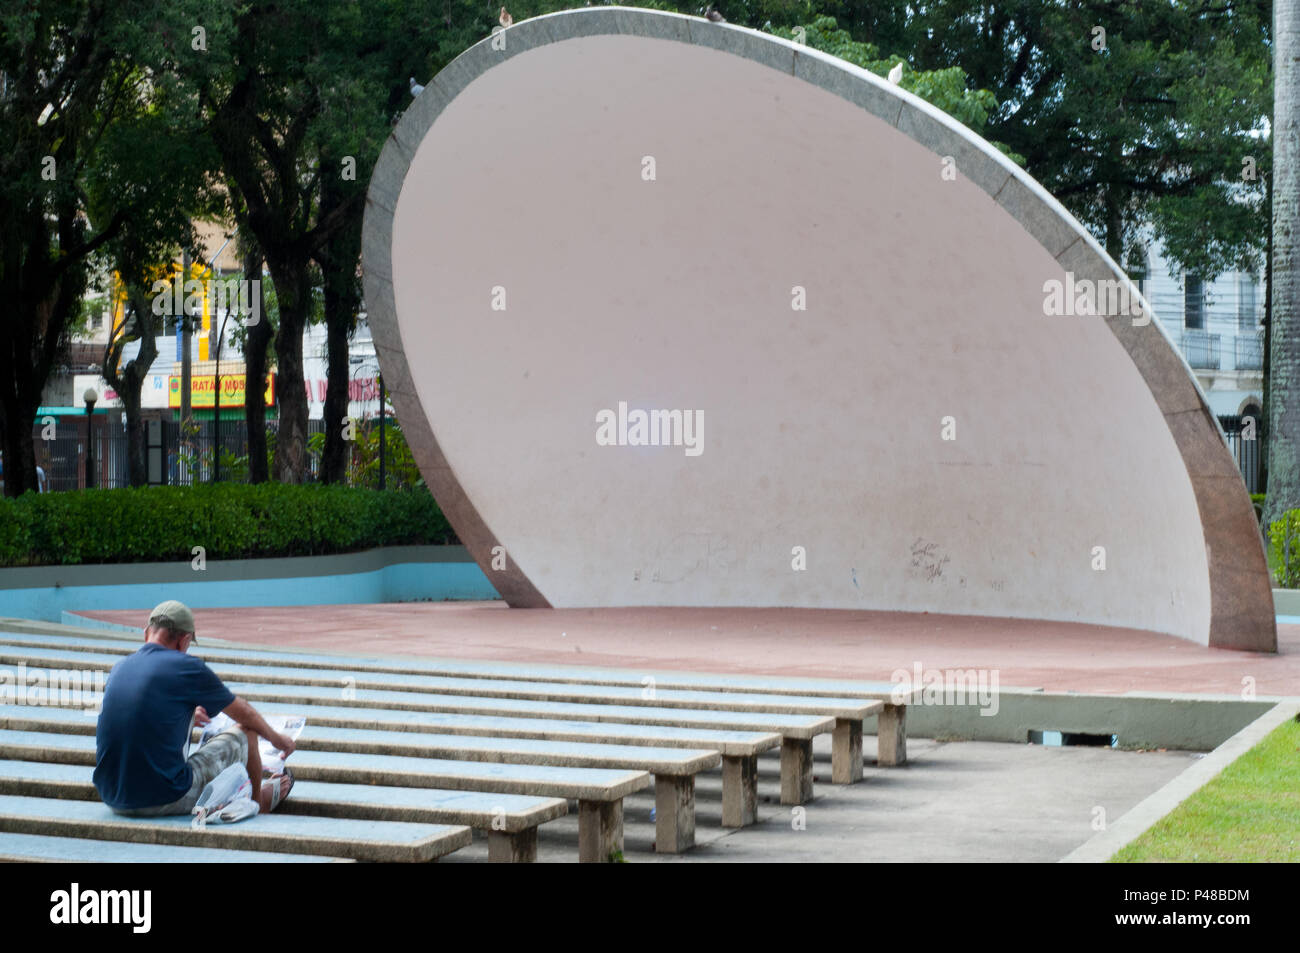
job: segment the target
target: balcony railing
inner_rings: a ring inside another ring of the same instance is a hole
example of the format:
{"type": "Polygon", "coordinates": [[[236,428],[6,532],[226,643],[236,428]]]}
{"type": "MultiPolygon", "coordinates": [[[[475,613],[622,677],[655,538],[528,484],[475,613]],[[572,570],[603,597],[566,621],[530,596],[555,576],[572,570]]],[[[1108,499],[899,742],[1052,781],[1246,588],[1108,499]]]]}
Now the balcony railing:
{"type": "Polygon", "coordinates": [[[1263,334],[1240,334],[1235,337],[1235,367],[1239,370],[1263,370],[1263,334]]]}
{"type": "Polygon", "coordinates": [[[1191,329],[1183,331],[1181,344],[1184,355],[1192,369],[1218,370],[1221,364],[1220,347],[1220,335],[1191,329]]]}

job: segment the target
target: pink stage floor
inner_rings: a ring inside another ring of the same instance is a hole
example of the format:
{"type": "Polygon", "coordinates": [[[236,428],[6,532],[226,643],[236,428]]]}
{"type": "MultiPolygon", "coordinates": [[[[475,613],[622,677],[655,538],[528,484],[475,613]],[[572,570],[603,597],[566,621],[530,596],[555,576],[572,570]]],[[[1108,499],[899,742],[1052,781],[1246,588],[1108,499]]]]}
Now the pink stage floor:
{"type": "MultiPolygon", "coordinates": [[[[1001,686],[1100,693],[1135,691],[1240,694],[1248,676],[1259,695],[1300,695],[1300,625],[1279,625],[1279,652],[1275,655],[1205,648],[1177,638],[1136,630],[1067,623],[906,613],[785,609],[709,609],[663,608],[550,610],[512,610],[497,602],[445,602],[269,608],[197,609],[195,613],[200,644],[204,637],[258,645],[339,652],[654,669],[665,669],[889,680],[896,669],[996,669],[1001,686]]],[[[85,617],[143,628],[150,606],[135,610],[83,612],[85,617]]]]}

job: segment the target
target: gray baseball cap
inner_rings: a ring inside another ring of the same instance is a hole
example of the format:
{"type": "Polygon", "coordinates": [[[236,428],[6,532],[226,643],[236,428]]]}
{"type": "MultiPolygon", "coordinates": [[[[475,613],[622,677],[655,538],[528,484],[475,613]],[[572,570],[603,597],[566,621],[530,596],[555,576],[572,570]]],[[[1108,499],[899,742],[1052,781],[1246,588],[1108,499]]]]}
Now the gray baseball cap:
{"type": "Polygon", "coordinates": [[[193,634],[196,630],[193,614],[189,608],[177,600],[167,600],[155,607],[152,611],[149,618],[149,624],[166,623],[173,628],[185,633],[193,634]]]}

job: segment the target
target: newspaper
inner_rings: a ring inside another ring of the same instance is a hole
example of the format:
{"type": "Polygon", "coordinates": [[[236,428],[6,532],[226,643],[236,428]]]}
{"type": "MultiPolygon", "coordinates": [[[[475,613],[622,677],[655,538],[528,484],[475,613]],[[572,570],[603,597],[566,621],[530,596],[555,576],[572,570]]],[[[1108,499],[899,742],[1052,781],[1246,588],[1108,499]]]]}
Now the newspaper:
{"type": "Polygon", "coordinates": [[[244,764],[234,764],[229,766],[205,786],[192,812],[194,816],[192,826],[200,829],[209,824],[234,823],[259,814],[260,806],[252,797],[252,787],[244,764]]]}
{"type": "MultiPolygon", "coordinates": [[[[193,811],[193,827],[202,828],[209,824],[234,823],[258,815],[260,808],[244,763],[228,767],[206,785],[193,811]]],[[[284,773],[284,753],[264,738],[259,738],[259,745],[264,777],[277,777],[284,773]]],[[[270,727],[296,741],[305,726],[305,717],[294,715],[273,715],[265,719],[270,727]]],[[[198,745],[199,748],[223,732],[238,724],[228,716],[219,713],[202,728],[198,745]]]]}
{"type": "MultiPolygon", "coordinates": [[[[276,776],[284,773],[284,754],[265,738],[259,738],[259,751],[261,755],[264,776],[276,776]]],[[[273,729],[295,741],[300,735],[306,724],[305,716],[295,715],[271,715],[264,718],[273,729]]],[[[199,741],[200,748],[218,734],[238,724],[226,714],[217,714],[202,730],[199,741]]]]}

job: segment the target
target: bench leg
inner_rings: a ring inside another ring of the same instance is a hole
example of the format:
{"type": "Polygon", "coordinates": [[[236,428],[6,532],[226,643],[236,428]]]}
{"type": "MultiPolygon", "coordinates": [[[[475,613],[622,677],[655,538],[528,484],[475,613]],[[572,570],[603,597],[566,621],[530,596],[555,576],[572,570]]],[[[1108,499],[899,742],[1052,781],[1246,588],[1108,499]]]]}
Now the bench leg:
{"type": "Polygon", "coordinates": [[[781,752],[781,804],[786,805],[801,805],[813,799],[813,781],[812,740],[783,737],[781,752]]]}
{"type": "Polygon", "coordinates": [[[655,849],[657,853],[677,853],[693,847],[695,843],[695,779],[693,775],[679,776],[655,775],[656,834],[655,849]]]}
{"type": "Polygon", "coordinates": [[[905,764],[907,760],[906,747],[906,706],[886,703],[878,716],[877,736],[878,740],[878,766],[897,766],[905,764]]]}
{"type": "Polygon", "coordinates": [[[623,803],[621,798],[613,801],[603,802],[579,800],[579,861],[601,863],[609,861],[614,852],[622,853],[624,845],[623,818],[623,803]]]}
{"type": "Polygon", "coordinates": [[[750,825],[756,821],[757,805],[757,758],[753,756],[723,756],[723,794],[722,827],[738,828],[750,825]]]}
{"type": "Polygon", "coordinates": [[[498,863],[535,863],[537,858],[538,828],[534,826],[517,832],[490,830],[488,836],[489,862],[498,863]]]}
{"type": "Polygon", "coordinates": [[[833,730],[832,749],[832,782],[838,784],[851,784],[863,779],[862,732],[862,721],[858,719],[837,719],[833,730]]]}

